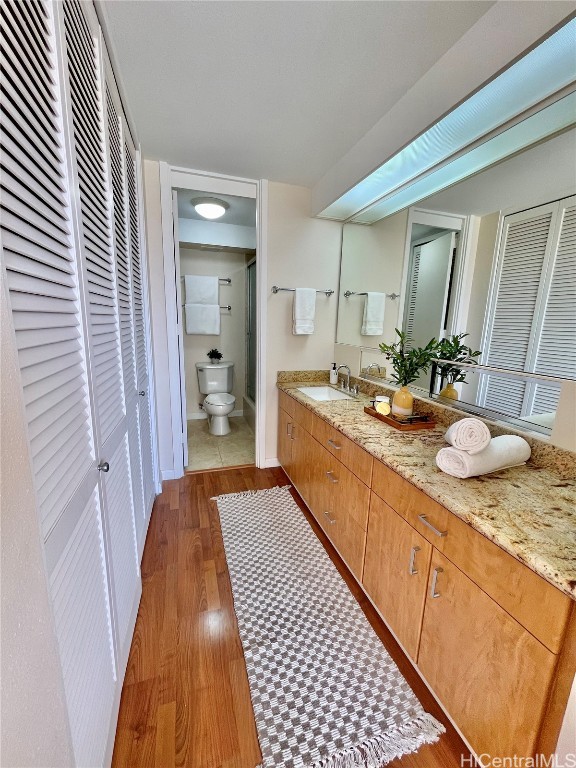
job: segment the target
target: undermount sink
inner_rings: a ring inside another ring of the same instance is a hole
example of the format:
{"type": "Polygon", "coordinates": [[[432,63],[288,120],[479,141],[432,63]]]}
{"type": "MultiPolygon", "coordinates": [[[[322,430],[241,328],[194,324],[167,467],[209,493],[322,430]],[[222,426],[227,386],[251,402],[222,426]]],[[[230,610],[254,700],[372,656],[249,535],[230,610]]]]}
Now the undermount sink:
{"type": "Polygon", "coordinates": [[[328,386],[313,386],[309,387],[298,387],[298,391],[299,391],[313,399],[319,401],[331,401],[353,399],[351,396],[339,390],[334,389],[328,386]]]}

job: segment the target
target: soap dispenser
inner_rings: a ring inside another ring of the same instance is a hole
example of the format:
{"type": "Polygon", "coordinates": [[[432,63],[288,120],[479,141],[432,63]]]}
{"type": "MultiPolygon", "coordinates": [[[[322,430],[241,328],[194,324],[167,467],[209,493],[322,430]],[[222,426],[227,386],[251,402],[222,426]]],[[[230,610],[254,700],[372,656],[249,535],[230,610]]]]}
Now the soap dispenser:
{"type": "Polygon", "coordinates": [[[330,371],[330,384],[337,384],[338,382],[338,374],[336,366],[336,364],[334,361],[332,369],[330,371]]]}

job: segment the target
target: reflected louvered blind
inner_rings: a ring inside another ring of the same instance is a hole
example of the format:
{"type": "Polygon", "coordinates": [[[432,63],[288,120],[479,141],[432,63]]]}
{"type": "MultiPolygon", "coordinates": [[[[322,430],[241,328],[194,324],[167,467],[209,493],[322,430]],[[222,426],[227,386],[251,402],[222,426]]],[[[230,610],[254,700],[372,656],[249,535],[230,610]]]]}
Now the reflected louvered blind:
{"type": "Polygon", "coordinates": [[[42,3],[3,2],[1,8],[2,87],[3,105],[1,116],[1,170],[2,204],[1,213],[2,245],[19,354],[24,396],[43,536],[47,537],[94,459],[79,301],[79,293],[65,180],[50,28],[46,6],[42,3]]]}
{"type": "Polygon", "coordinates": [[[416,300],[418,288],[418,282],[421,250],[421,246],[416,246],[413,251],[412,276],[410,283],[410,293],[407,304],[406,323],[406,331],[407,347],[413,347],[413,339],[414,323],[416,307],[416,300]]]}
{"type": "Polygon", "coordinates": [[[82,11],[81,3],[68,1],[63,4],[74,140],[79,188],[84,269],[90,326],[90,340],[92,375],[101,442],[106,440],[125,414],[121,361],[117,295],[116,295],[110,202],[107,185],[107,171],[103,127],[103,109],[96,44],[82,11]]]}
{"type": "Polygon", "coordinates": [[[147,377],[147,371],[143,306],[143,293],[140,250],[140,239],[135,162],[129,147],[125,144],[125,150],[127,185],[129,204],[131,260],[132,272],[132,286],[134,306],[134,320],[135,342],[137,372],[138,382],[147,377]]]}
{"type": "MultiPolygon", "coordinates": [[[[548,293],[534,370],[538,373],[551,374],[572,379],[576,379],[576,205],[562,209],[560,233],[554,263],[550,288],[548,293]]],[[[537,384],[531,413],[538,414],[556,410],[560,391],[559,385],[551,385],[537,384]]]]}
{"type": "MultiPolygon", "coordinates": [[[[491,335],[484,363],[491,366],[522,371],[525,367],[532,339],[534,320],[538,299],[543,268],[551,235],[552,211],[549,206],[532,211],[507,217],[504,232],[504,239],[496,301],[494,311],[491,335]]],[[[505,412],[514,416],[522,415],[527,385],[524,381],[491,377],[487,377],[484,406],[500,412],[505,404],[505,412]]]]}

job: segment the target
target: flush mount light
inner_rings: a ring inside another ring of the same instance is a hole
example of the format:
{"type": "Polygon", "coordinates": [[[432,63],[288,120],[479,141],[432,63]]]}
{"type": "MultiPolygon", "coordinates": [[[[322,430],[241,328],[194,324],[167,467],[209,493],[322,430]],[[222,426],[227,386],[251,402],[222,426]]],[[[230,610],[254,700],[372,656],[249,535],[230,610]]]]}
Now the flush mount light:
{"type": "Polygon", "coordinates": [[[222,217],[229,208],[230,207],[228,203],[219,199],[210,197],[203,197],[201,198],[196,198],[191,201],[194,208],[199,215],[207,219],[214,220],[222,217]]]}

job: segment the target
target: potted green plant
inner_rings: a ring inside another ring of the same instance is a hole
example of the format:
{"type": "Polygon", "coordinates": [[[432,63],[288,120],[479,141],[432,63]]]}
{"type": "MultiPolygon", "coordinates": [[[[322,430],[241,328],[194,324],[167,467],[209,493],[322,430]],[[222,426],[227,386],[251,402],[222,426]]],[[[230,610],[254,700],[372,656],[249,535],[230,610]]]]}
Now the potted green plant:
{"type": "Polygon", "coordinates": [[[223,356],[221,352],[220,353],[218,349],[214,348],[207,353],[211,363],[217,363],[221,360],[223,356]]]}
{"type": "Polygon", "coordinates": [[[413,406],[413,396],[406,386],[418,378],[420,374],[426,371],[431,362],[436,356],[437,340],[433,337],[425,347],[409,347],[407,343],[406,334],[395,328],[398,340],[391,344],[379,344],[380,350],[391,363],[394,373],[391,379],[401,387],[394,395],[392,403],[392,414],[408,416],[412,414],[413,406]]]}
{"type": "MultiPolygon", "coordinates": [[[[462,343],[469,334],[463,333],[443,339],[438,343],[436,350],[436,359],[451,361],[457,363],[478,364],[477,358],[481,354],[481,350],[473,351],[472,348],[462,343]]],[[[447,385],[441,389],[439,396],[451,399],[458,400],[458,392],[453,385],[458,382],[466,382],[466,372],[457,366],[449,363],[439,363],[438,368],[441,378],[442,386],[445,380],[447,385]]]]}

